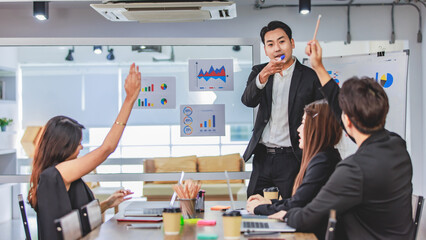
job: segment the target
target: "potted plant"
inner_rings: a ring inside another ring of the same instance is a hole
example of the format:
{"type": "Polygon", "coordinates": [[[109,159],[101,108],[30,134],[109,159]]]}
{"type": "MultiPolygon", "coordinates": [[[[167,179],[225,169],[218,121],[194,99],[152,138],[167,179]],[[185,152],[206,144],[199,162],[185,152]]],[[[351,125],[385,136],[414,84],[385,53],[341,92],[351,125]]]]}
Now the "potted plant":
{"type": "Polygon", "coordinates": [[[7,126],[14,121],[12,120],[14,119],[0,118],[0,124],[1,130],[2,132],[6,131],[6,126],[7,126]]]}

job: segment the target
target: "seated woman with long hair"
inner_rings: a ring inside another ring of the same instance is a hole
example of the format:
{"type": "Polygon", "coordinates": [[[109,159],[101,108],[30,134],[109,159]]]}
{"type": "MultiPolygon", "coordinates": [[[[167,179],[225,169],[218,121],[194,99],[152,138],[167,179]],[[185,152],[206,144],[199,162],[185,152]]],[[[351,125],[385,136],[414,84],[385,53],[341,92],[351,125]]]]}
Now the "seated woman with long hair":
{"type": "Polygon", "coordinates": [[[299,133],[299,146],[303,151],[301,166],[298,174],[295,179],[291,198],[280,200],[270,200],[266,199],[260,195],[254,195],[249,198],[247,202],[247,210],[251,213],[262,215],[270,215],[283,210],[287,210],[296,207],[302,207],[308,204],[314,198],[333,172],[337,164],[341,159],[339,152],[333,147],[340,141],[342,134],[342,129],[332,113],[329,106],[325,100],[319,100],[310,104],[305,107],[302,122],[300,126],[297,130],[299,133]]]}
{"type": "MultiPolygon", "coordinates": [[[[109,155],[114,152],[121,137],[134,104],[138,96],[141,85],[141,76],[138,67],[132,64],[128,75],[125,82],[126,97],[119,113],[108,134],[100,147],[90,152],[84,156],[77,158],[82,147],[81,143],[83,126],[76,121],[68,117],[62,116],[56,116],[49,120],[45,127],[40,140],[36,148],[32,168],[28,198],[29,202],[37,213],[38,233],[38,239],[57,239],[56,228],[54,224],[54,220],[62,217],[75,209],[79,209],[84,205],[94,200],[94,195],[81,178],[82,177],[92,171],[99,165],[104,162],[109,155]]],[[[102,212],[108,208],[118,206],[122,201],[127,200],[126,196],[132,193],[128,190],[119,190],[106,200],[100,203],[102,212]]]]}

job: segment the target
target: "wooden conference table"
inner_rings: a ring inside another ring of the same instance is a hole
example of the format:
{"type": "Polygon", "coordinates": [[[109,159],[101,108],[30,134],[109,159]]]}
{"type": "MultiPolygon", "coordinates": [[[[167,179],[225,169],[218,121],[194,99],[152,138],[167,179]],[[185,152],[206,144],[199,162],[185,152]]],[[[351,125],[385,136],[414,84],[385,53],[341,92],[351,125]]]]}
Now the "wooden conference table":
{"type": "MultiPolygon", "coordinates": [[[[123,239],[127,240],[138,239],[149,239],[155,240],[159,239],[172,240],[196,240],[198,233],[213,233],[218,235],[218,239],[224,239],[223,235],[222,216],[222,211],[211,211],[210,207],[217,205],[231,206],[229,201],[205,201],[205,212],[199,214],[199,217],[209,220],[216,220],[216,226],[212,226],[198,227],[196,224],[194,225],[185,224],[181,230],[180,235],[164,235],[162,229],[128,229],[126,225],[133,224],[129,222],[117,222],[118,218],[123,217],[124,210],[122,210],[109,220],[94,230],[83,238],[84,240],[123,239]]],[[[308,233],[282,233],[279,235],[273,235],[273,239],[300,240],[315,240],[317,239],[314,234],[308,233]]],[[[130,209],[134,210],[138,208],[147,207],[153,208],[169,206],[169,202],[156,202],[134,201],[129,204],[126,209],[130,209]]],[[[243,201],[235,201],[236,208],[244,208],[246,203],[243,201]]],[[[256,239],[255,237],[245,238],[242,233],[240,239],[256,239]]],[[[262,239],[270,238],[265,235],[262,239]]],[[[176,202],[174,206],[178,207],[178,202],[176,202]]]]}

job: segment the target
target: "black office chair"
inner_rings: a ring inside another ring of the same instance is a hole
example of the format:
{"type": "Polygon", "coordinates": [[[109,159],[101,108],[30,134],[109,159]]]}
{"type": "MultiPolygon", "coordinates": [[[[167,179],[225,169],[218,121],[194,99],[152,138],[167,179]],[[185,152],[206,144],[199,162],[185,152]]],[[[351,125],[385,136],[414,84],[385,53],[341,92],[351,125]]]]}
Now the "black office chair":
{"type": "Polygon", "coordinates": [[[325,240],[334,240],[335,238],[335,227],[337,222],[336,217],[336,211],[333,209],[330,210],[330,215],[327,227],[326,233],[325,240]]]}
{"type": "Polygon", "coordinates": [[[62,217],[54,221],[56,228],[57,233],[58,235],[58,239],[65,240],[73,240],[80,239],[82,236],[82,229],[80,219],[79,211],[78,210],[74,210],[62,217]]]}
{"type": "Polygon", "coordinates": [[[80,214],[83,233],[83,237],[89,233],[94,229],[102,224],[102,215],[100,205],[98,199],[96,199],[80,208],[80,214]]]}
{"type": "Polygon", "coordinates": [[[30,234],[28,222],[26,213],[25,208],[25,204],[23,199],[23,195],[22,194],[18,194],[18,200],[20,208],[21,216],[23,223],[24,231],[25,229],[26,240],[31,240],[31,236],[30,234]]]}
{"type": "Polygon", "coordinates": [[[413,194],[412,197],[412,213],[413,221],[415,226],[414,235],[413,239],[415,240],[417,236],[419,226],[422,214],[424,200],[423,196],[418,196],[413,194]]]}

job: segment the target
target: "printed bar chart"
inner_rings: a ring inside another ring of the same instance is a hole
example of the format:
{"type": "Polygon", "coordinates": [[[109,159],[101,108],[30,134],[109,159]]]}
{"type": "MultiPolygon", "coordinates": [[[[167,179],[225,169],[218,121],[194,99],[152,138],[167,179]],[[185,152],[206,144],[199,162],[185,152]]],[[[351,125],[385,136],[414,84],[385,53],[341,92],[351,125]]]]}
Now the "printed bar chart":
{"type": "Polygon", "coordinates": [[[181,136],[225,136],[225,104],[206,104],[204,105],[181,105],[181,136]]]}
{"type": "Polygon", "coordinates": [[[148,103],[148,101],[146,97],[144,100],[141,100],[139,97],[138,102],[138,107],[152,107],[155,105],[152,103],[148,103]]]}
{"type": "Polygon", "coordinates": [[[152,84],[149,86],[141,88],[141,92],[154,92],[154,84],[152,84]]]}
{"type": "Polygon", "coordinates": [[[172,109],[176,108],[176,77],[143,77],[141,80],[142,87],[139,93],[138,99],[134,104],[133,108],[140,109],[172,109]]]}
{"type": "Polygon", "coordinates": [[[215,128],[216,125],[215,120],[215,114],[214,116],[213,114],[212,119],[207,119],[209,120],[202,122],[204,123],[200,123],[200,128],[213,128],[211,127],[215,128]]]}

